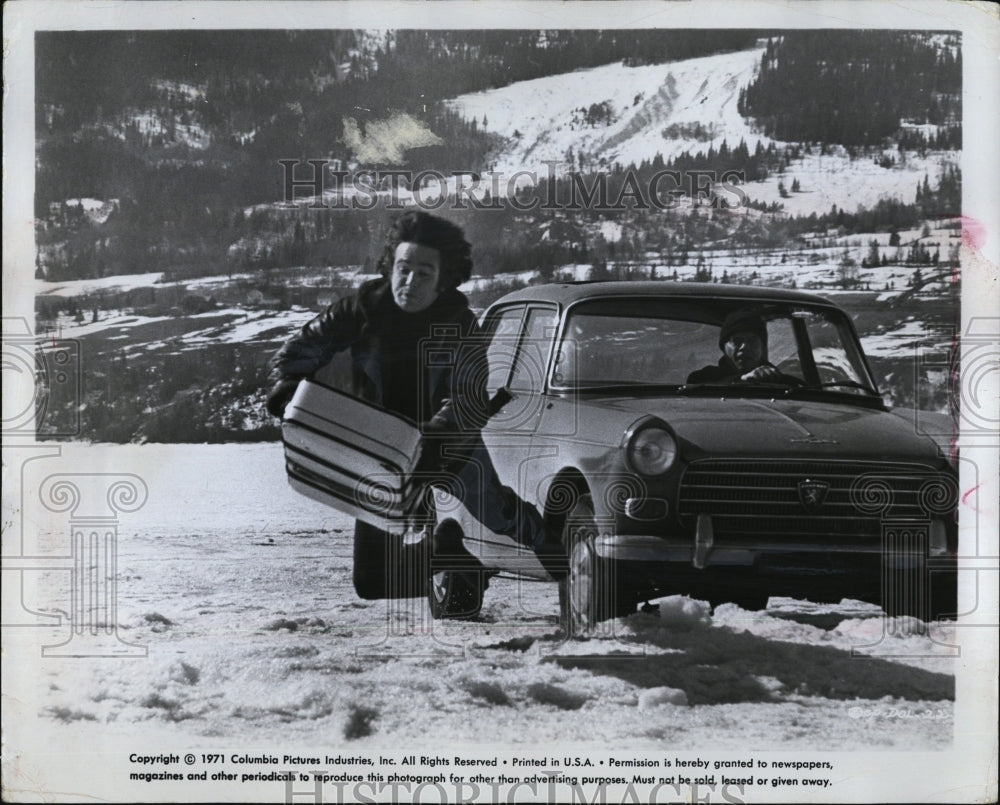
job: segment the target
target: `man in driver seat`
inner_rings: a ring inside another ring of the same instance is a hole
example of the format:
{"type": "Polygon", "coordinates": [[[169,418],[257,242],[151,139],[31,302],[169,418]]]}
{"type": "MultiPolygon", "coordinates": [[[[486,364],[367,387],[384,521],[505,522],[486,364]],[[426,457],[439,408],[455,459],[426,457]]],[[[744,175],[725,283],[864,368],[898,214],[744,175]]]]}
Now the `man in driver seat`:
{"type": "Polygon", "coordinates": [[[688,376],[686,382],[690,384],[706,384],[751,382],[786,382],[790,379],[767,360],[767,331],[765,323],[755,311],[742,309],[730,313],[722,322],[719,337],[719,347],[724,353],[716,365],[708,366],[693,372],[688,376]]]}

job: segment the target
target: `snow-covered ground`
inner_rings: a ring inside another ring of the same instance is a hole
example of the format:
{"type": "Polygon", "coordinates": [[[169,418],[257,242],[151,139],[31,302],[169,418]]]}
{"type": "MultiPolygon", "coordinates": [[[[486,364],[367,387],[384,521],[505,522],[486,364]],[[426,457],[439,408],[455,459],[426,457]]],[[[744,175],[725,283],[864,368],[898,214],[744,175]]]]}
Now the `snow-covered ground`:
{"type": "Polygon", "coordinates": [[[791,161],[784,172],[771,175],[765,180],[745,183],[740,187],[750,200],[770,204],[776,202],[782,205],[785,213],[794,216],[826,213],[835,205],[838,209],[853,212],[860,206],[871,209],[881,200],[896,199],[905,203],[914,203],[917,187],[926,176],[932,186],[937,186],[939,179],[949,165],[957,165],[959,158],[957,152],[929,152],[923,156],[915,153],[908,154],[906,162],[885,169],[869,157],[849,158],[843,148],[833,147],[826,156],[816,152],[791,161]],[[791,192],[792,183],[797,180],[801,186],[799,191],[791,192]],[[779,184],[786,190],[783,196],[779,184]]]}
{"type": "MultiPolygon", "coordinates": [[[[63,202],[68,209],[80,208],[88,220],[95,224],[102,224],[106,222],[110,215],[118,206],[118,199],[103,200],[90,198],[70,198],[63,202]]],[[[49,206],[58,208],[59,204],[55,203],[49,206]]]]}
{"type": "Polygon", "coordinates": [[[52,296],[68,298],[104,292],[125,291],[156,285],[163,277],[163,272],[149,272],[132,274],[115,275],[98,278],[58,281],[35,280],[36,296],[52,296]]]}
{"type": "Polygon", "coordinates": [[[154,78],[151,83],[154,88],[163,92],[179,96],[189,101],[198,101],[203,100],[206,94],[207,87],[203,85],[197,85],[185,82],[159,78],[154,78]]]}
{"type": "Polygon", "coordinates": [[[72,317],[66,314],[61,314],[52,321],[45,335],[57,338],[81,338],[112,329],[118,330],[117,338],[128,337],[126,330],[133,328],[168,320],[172,318],[168,316],[145,316],[135,315],[122,310],[104,311],[96,321],[84,316],[83,321],[78,322],[72,317]]]}
{"type": "Polygon", "coordinates": [[[238,307],[219,308],[182,317],[136,315],[124,310],[109,310],[101,312],[96,323],[85,316],[83,321],[79,323],[65,313],[58,315],[44,335],[58,339],[71,338],[83,338],[106,332],[109,339],[126,341],[122,348],[126,351],[157,349],[168,346],[174,349],[198,349],[211,344],[243,344],[261,340],[282,340],[317,314],[315,310],[294,306],[289,310],[260,310],[238,307]],[[160,338],[136,336],[144,327],[164,322],[181,322],[189,331],[160,338]],[[199,326],[203,320],[211,320],[211,326],[199,326]]]}
{"type": "MultiPolygon", "coordinates": [[[[136,474],[149,489],[144,507],[118,517],[117,567],[117,638],[148,650],[139,659],[40,660],[37,646],[69,639],[70,625],[21,631],[8,646],[5,686],[36,735],[59,742],[101,740],[108,730],[140,747],[151,742],[207,747],[219,742],[310,744],[345,748],[426,746],[429,737],[468,746],[581,742],[622,752],[699,744],[709,736],[715,749],[788,748],[943,748],[951,744],[954,668],[943,647],[953,641],[954,627],[932,625],[927,636],[911,633],[912,622],[890,635],[876,608],[853,601],[827,607],[777,598],[760,614],[723,604],[712,615],[707,604],[678,596],[661,600],[659,613],[636,613],[591,638],[566,642],[558,629],[555,585],[493,579],[481,618],[474,622],[433,622],[422,600],[389,603],[358,600],[350,584],[352,525],[347,517],[295,494],[286,484],[280,445],[62,445],[62,456],[27,463],[25,488],[56,470],[136,474]],[[920,719],[860,718],[859,709],[920,711],[920,719]],[[365,729],[352,731],[363,708],[365,729]],[[34,651],[26,666],[21,651],[34,651]]],[[[25,552],[50,557],[69,553],[68,514],[44,514],[37,505],[25,525],[25,552]]],[[[32,611],[68,614],[70,572],[39,572],[26,590],[24,602],[32,611]]]]}
{"type": "MultiPolygon", "coordinates": [[[[886,232],[835,240],[836,245],[784,250],[707,249],[690,255],[688,264],[679,267],[666,264],[661,255],[650,253],[641,263],[608,261],[609,269],[640,266],[660,279],[693,280],[699,270],[711,271],[713,281],[804,288],[827,297],[864,289],[883,302],[910,290],[916,270],[912,267],[895,265],[860,267],[872,240],[879,240],[881,251],[892,256],[905,252],[912,240],[922,240],[946,255],[958,239],[952,230],[936,230],[923,239],[919,232],[904,233],[903,247],[888,247],[886,232]],[[845,259],[855,264],[850,274],[857,284],[844,288],[841,284],[845,259]]],[[[191,331],[170,336],[172,346],[188,350],[212,343],[242,344],[259,338],[281,339],[314,316],[318,308],[293,306],[290,310],[268,310],[251,307],[228,306],[185,316],[191,331]],[[213,319],[212,326],[198,328],[199,319],[213,319]]],[[[46,333],[58,338],[81,338],[112,330],[118,331],[111,337],[128,340],[145,325],[178,321],[178,317],[138,315],[129,310],[101,309],[96,322],[86,312],[80,322],[64,311],[46,324],[46,333]]],[[[912,319],[884,332],[860,333],[867,354],[881,357],[910,356],[915,345],[938,342],[946,348],[950,333],[929,333],[923,320],[912,319]]],[[[36,282],[40,295],[76,296],[106,290],[125,290],[155,285],[159,274],[142,274],[60,283],[36,282]]],[[[465,292],[480,292],[513,283],[526,285],[541,281],[537,271],[527,271],[473,278],[459,288],[465,292]]],[[[939,275],[940,281],[925,282],[917,296],[927,300],[944,299],[958,288],[932,265],[921,268],[925,280],[939,275]]],[[[553,272],[552,281],[582,281],[593,276],[591,263],[561,265],[553,272]]],[[[193,292],[208,293],[214,285],[228,281],[224,276],[176,283],[193,292]]],[[[339,278],[357,284],[371,276],[348,270],[336,270],[339,278]]],[[[165,342],[144,339],[133,348],[147,349],[162,346],[165,342]]],[[[612,235],[621,233],[621,226],[606,221],[602,228],[612,235]]]]}
{"type": "MultiPolygon", "coordinates": [[[[105,293],[114,293],[152,287],[161,288],[182,287],[197,293],[211,294],[214,287],[240,282],[254,282],[260,280],[260,273],[247,273],[221,274],[163,282],[163,272],[112,275],[104,277],[62,281],[34,280],[36,296],[70,298],[105,293]]],[[[373,273],[364,273],[357,266],[343,266],[317,271],[317,278],[327,279],[332,274],[356,285],[380,275],[373,273]]]]}
{"type": "Polygon", "coordinates": [[[897,357],[914,353],[918,346],[930,346],[941,352],[946,352],[954,346],[952,334],[930,332],[923,321],[910,320],[887,332],[862,338],[863,347],[868,357],[897,357]]]}
{"type": "MultiPolygon", "coordinates": [[[[699,271],[711,271],[711,281],[779,287],[793,287],[826,296],[867,291],[885,301],[912,288],[918,267],[896,264],[861,266],[869,253],[871,239],[879,242],[878,252],[894,259],[905,257],[913,241],[920,241],[930,253],[938,252],[941,260],[946,260],[959,241],[957,233],[951,230],[935,230],[926,238],[919,233],[908,233],[901,246],[887,246],[889,233],[858,234],[850,237],[827,239],[833,244],[783,249],[711,248],[689,252],[685,265],[670,265],[666,253],[649,252],[640,259],[606,261],[609,272],[619,268],[640,269],[653,278],[693,281],[699,271]]],[[[924,281],[918,293],[925,298],[947,300],[949,294],[958,292],[958,276],[932,265],[922,265],[919,270],[924,281]]],[[[493,283],[518,282],[528,284],[541,281],[539,273],[531,270],[474,278],[462,290],[481,290],[493,283]]],[[[553,273],[553,281],[578,281],[590,279],[594,270],[592,263],[577,263],[558,266],[553,273]]],[[[612,230],[604,221],[602,229],[612,230]]]]}
{"type": "Polygon", "coordinates": [[[278,337],[284,338],[316,315],[314,311],[298,308],[286,311],[248,312],[233,309],[218,312],[242,314],[236,320],[220,325],[186,334],[181,340],[188,347],[208,343],[228,343],[237,344],[249,342],[265,336],[279,334],[278,337]]]}

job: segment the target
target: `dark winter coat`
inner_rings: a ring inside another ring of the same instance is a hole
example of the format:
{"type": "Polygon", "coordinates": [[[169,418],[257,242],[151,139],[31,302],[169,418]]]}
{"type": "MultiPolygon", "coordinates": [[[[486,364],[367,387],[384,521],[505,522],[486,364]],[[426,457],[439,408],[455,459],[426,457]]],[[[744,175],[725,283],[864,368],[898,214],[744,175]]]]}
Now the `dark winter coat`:
{"type": "Polygon", "coordinates": [[[741,374],[738,368],[727,356],[723,355],[715,366],[706,366],[689,374],[686,380],[687,383],[694,384],[719,383],[738,380],[741,374]]]}
{"type": "MultiPolygon", "coordinates": [[[[704,367],[689,374],[686,380],[687,384],[724,384],[740,382],[743,373],[727,356],[723,355],[716,365],[704,367]]],[[[802,383],[796,378],[781,374],[779,382],[790,382],[797,385],[802,383]]],[[[769,361],[760,365],[773,366],[769,361]]]]}
{"type": "Polygon", "coordinates": [[[307,378],[331,361],[336,353],[349,349],[353,394],[440,430],[478,430],[487,419],[486,358],[478,324],[465,296],[456,290],[444,291],[426,311],[406,314],[394,303],[388,279],[365,282],[354,295],[341,299],[304,326],[301,331],[286,342],[271,360],[279,380],[307,378]]]}

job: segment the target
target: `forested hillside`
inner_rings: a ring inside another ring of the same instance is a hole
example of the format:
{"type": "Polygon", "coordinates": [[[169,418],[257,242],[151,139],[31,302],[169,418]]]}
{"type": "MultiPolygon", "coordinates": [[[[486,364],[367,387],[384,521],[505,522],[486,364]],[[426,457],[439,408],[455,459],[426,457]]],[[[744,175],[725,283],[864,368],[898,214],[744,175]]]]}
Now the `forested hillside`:
{"type": "MultiPolygon", "coordinates": [[[[36,104],[40,167],[35,209],[44,210],[48,203],[75,196],[120,197],[134,188],[136,173],[188,163],[210,173],[208,182],[229,202],[243,205],[277,198],[283,186],[275,164],[278,158],[353,157],[342,141],[343,119],[352,116],[360,125],[391,110],[417,114],[447,141],[447,147],[419,160],[443,171],[478,168],[488,140],[474,122],[463,125],[437,106],[442,99],[463,93],[609,62],[649,63],[735,49],[754,43],[753,31],[401,31],[378,34],[344,31],[284,31],[49,32],[38,34],[36,104]]],[[[176,196],[168,178],[159,195],[176,196]]]]}
{"type": "Polygon", "coordinates": [[[902,141],[907,146],[920,142],[942,148],[961,148],[961,53],[957,36],[921,34],[886,35],[883,31],[802,31],[769,39],[757,79],[740,94],[739,112],[756,119],[768,136],[787,141],[805,141],[854,145],[879,145],[894,137],[896,143],[905,124],[925,127],[910,132],[902,141]]]}

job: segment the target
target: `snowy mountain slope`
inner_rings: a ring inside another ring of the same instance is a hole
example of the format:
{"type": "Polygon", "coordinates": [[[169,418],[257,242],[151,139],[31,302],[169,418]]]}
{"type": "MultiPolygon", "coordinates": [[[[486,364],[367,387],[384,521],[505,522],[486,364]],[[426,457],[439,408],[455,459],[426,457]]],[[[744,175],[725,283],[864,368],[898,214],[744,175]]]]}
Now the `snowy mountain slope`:
{"type": "Polygon", "coordinates": [[[756,49],[654,65],[630,67],[617,63],[513,84],[500,89],[458,96],[449,105],[468,119],[487,119],[486,130],[506,138],[506,144],[494,158],[495,170],[505,172],[543,168],[545,160],[567,161],[568,153],[592,166],[637,163],[660,154],[666,159],[687,151],[707,150],[710,144],[735,146],[744,138],[752,152],[757,142],[770,142],[761,134],[756,134],[737,110],[739,91],[752,79],[763,50],[756,49]],[[586,110],[604,103],[609,115],[598,114],[587,120],[586,110]]]}
{"type": "MultiPolygon", "coordinates": [[[[739,113],[737,106],[741,89],[754,79],[763,50],[755,49],[635,68],[618,63],[516,83],[499,89],[459,96],[450,102],[451,107],[470,120],[484,121],[486,130],[503,138],[504,143],[490,159],[494,170],[509,176],[523,169],[547,176],[551,160],[559,163],[555,172],[602,170],[619,163],[624,167],[660,156],[667,162],[685,152],[705,152],[726,142],[731,149],[744,139],[751,154],[758,145],[793,145],[769,139],[739,113]]],[[[828,212],[833,205],[853,212],[859,205],[870,207],[886,197],[912,203],[916,186],[926,176],[936,184],[947,166],[959,162],[956,151],[897,154],[892,148],[885,153],[895,164],[884,168],[870,157],[851,158],[843,147],[829,146],[825,153],[809,152],[790,162],[786,171],[742,186],[749,200],[781,204],[785,212],[794,216],[828,212]],[[802,192],[786,192],[797,179],[802,192]]]]}

